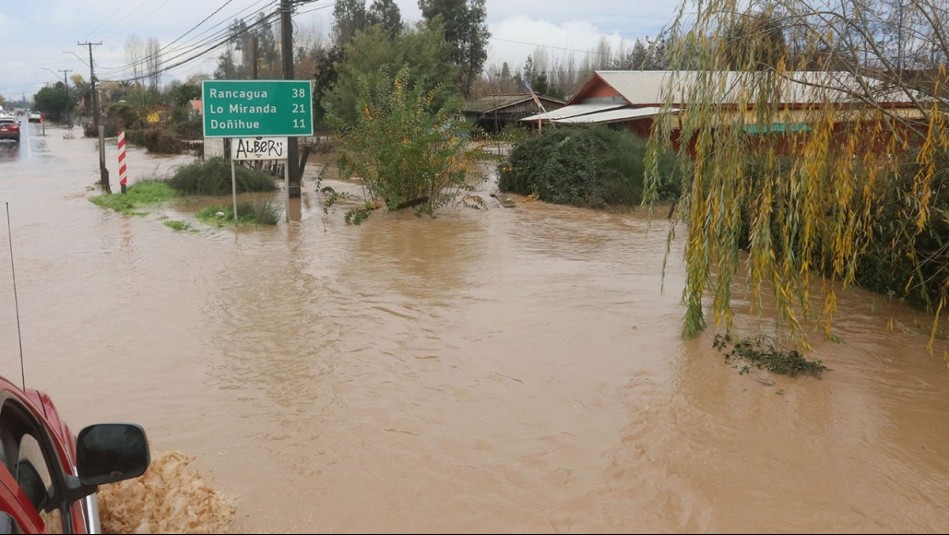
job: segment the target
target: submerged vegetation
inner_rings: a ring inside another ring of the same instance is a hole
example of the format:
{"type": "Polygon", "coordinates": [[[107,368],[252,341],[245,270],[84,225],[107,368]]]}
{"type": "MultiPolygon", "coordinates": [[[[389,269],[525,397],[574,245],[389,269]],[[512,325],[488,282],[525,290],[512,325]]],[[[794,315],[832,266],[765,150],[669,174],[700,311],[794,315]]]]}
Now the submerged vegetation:
{"type": "MultiPolygon", "coordinates": [[[[389,76],[383,68],[376,78],[362,78],[358,86],[358,107],[360,111],[354,125],[346,126],[340,121],[337,126],[341,139],[338,167],[341,176],[355,178],[363,187],[368,202],[382,202],[390,211],[412,208],[419,214],[434,215],[441,208],[457,199],[461,193],[472,190],[474,183],[484,180],[475,166],[477,151],[468,150],[469,126],[456,118],[458,104],[454,99],[443,100],[441,91],[428,89],[412,80],[408,69],[402,69],[394,76],[389,76]]],[[[347,222],[358,223],[370,214],[363,211],[347,217],[347,222]]]]}
{"type": "Polygon", "coordinates": [[[143,207],[157,204],[173,198],[180,194],[165,181],[160,179],[148,179],[137,182],[128,187],[125,194],[108,194],[98,195],[91,198],[92,202],[102,207],[109,208],[117,212],[127,215],[144,215],[148,212],[141,211],[143,207]]]}
{"type": "Polygon", "coordinates": [[[783,348],[774,341],[764,336],[758,336],[751,338],[734,341],[728,336],[719,334],[715,336],[712,346],[724,353],[726,362],[733,363],[743,373],[750,371],[750,366],[793,377],[806,374],[819,378],[827,368],[818,360],[808,360],[798,350],[783,348]]]}
{"type": "MultiPolygon", "coordinates": [[[[136,182],[127,188],[126,193],[97,195],[91,198],[92,203],[128,215],[146,215],[145,206],[154,206],[174,198],[187,195],[220,196],[232,193],[230,164],[222,158],[212,158],[206,161],[198,161],[179,168],[168,178],[153,178],[136,182]]],[[[238,223],[249,224],[275,225],[283,210],[272,200],[238,203],[238,223]]],[[[238,192],[264,192],[277,190],[274,178],[264,172],[238,167],[235,174],[238,192]]],[[[221,226],[234,220],[233,205],[223,206],[208,206],[197,214],[198,219],[221,226]]],[[[165,225],[175,230],[192,230],[189,223],[178,221],[165,221],[165,225]]]]}
{"type": "MultiPolygon", "coordinates": [[[[498,167],[498,186],[501,191],[535,196],[546,202],[596,208],[635,206],[642,203],[644,165],[643,161],[646,150],[646,140],[625,130],[615,130],[604,127],[547,128],[539,135],[526,139],[515,145],[510,154],[498,167]]],[[[671,201],[678,197],[679,180],[673,179],[673,152],[667,151],[660,165],[662,178],[658,200],[671,201]]]]}
{"type": "MultiPolygon", "coordinates": [[[[244,202],[237,202],[237,224],[277,225],[282,210],[273,200],[244,202]]],[[[203,208],[195,215],[198,219],[207,223],[221,227],[230,224],[234,224],[234,209],[232,204],[226,205],[210,205],[203,208]]]]}
{"type": "Polygon", "coordinates": [[[266,172],[254,169],[249,169],[241,165],[235,165],[234,181],[232,185],[231,163],[221,157],[214,157],[206,160],[198,160],[190,164],[178,168],[168,180],[170,186],[183,194],[212,196],[229,195],[236,188],[236,193],[274,191],[278,189],[273,177],[266,172]]]}

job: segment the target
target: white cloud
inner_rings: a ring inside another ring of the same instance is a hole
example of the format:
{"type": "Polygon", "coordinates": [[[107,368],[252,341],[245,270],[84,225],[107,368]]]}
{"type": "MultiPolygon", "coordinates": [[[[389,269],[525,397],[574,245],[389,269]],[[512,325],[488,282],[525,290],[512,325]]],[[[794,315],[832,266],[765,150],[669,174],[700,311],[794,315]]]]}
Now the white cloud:
{"type": "MultiPolygon", "coordinates": [[[[278,0],[215,0],[211,2],[188,0],[50,0],[42,1],[0,0],[0,21],[5,30],[0,33],[1,66],[4,74],[0,79],[0,93],[9,99],[29,98],[46,83],[59,79],[53,74],[65,69],[88,78],[88,60],[88,49],[79,42],[102,42],[93,48],[97,73],[101,78],[123,78],[121,67],[126,63],[124,48],[129,35],[145,40],[155,36],[163,46],[181,37],[177,46],[212,40],[236,18],[243,18],[260,10],[271,13],[278,7],[278,0]]],[[[488,67],[507,61],[512,69],[519,69],[537,46],[544,46],[552,59],[574,51],[578,60],[604,37],[615,46],[624,40],[631,43],[637,38],[657,35],[660,29],[671,22],[676,5],[660,0],[601,0],[595,3],[574,0],[486,0],[487,24],[493,37],[489,44],[488,67]]],[[[295,22],[301,27],[331,28],[332,0],[317,0],[298,7],[295,22]]],[[[217,50],[172,72],[173,76],[183,78],[194,72],[213,72],[217,50]]],[[[397,0],[404,20],[414,22],[421,18],[417,0],[397,0]]]]}
{"type": "Polygon", "coordinates": [[[615,48],[631,40],[618,33],[606,34],[589,22],[571,20],[559,22],[548,20],[535,20],[525,16],[518,16],[500,21],[497,25],[490,27],[492,38],[489,49],[488,65],[499,65],[505,61],[513,70],[521,69],[529,55],[534,55],[538,49],[543,49],[551,61],[572,56],[579,62],[594,51],[603,38],[615,48]]]}

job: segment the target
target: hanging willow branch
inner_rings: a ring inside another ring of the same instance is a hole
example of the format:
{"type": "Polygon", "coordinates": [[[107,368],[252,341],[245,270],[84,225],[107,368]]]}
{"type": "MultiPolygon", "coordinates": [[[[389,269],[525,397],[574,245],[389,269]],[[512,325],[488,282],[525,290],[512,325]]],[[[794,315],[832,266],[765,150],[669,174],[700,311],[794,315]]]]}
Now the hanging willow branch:
{"type": "Polygon", "coordinates": [[[813,317],[829,336],[839,288],[868,280],[871,269],[904,279],[894,283],[911,301],[933,313],[935,334],[949,289],[949,179],[949,106],[946,71],[949,18],[945,0],[838,0],[833,2],[708,0],[697,3],[695,12],[682,7],[669,33],[671,63],[663,93],[665,110],[684,110],[655,124],[647,156],[646,203],[656,198],[659,147],[671,142],[679,152],[683,195],[675,212],[687,225],[684,335],[693,336],[706,327],[706,313],[732,330],[731,291],[736,281],[745,284],[757,304],[766,294],[794,336],[808,349],[804,326],[813,317]]]}

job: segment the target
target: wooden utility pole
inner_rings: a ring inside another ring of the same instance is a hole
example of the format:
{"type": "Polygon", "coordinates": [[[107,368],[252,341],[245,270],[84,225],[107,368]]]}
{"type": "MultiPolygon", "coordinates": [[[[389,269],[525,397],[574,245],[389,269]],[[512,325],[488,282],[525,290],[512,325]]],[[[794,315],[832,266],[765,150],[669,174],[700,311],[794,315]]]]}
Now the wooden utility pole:
{"type": "Polygon", "coordinates": [[[253,35],[251,39],[252,45],[252,79],[256,80],[260,77],[258,75],[259,53],[258,39],[257,35],[253,35]]]}
{"type": "Polygon", "coordinates": [[[94,67],[92,51],[92,46],[97,46],[102,44],[101,42],[95,43],[90,42],[82,43],[76,43],[80,46],[88,46],[89,55],[90,77],[92,88],[92,94],[94,125],[98,133],[99,153],[100,181],[100,186],[105,193],[111,194],[111,190],[109,180],[109,173],[105,163],[104,130],[104,125],[101,124],[100,115],[100,105],[98,93],[97,81],[94,72],[94,67]]]}
{"type": "MultiPolygon", "coordinates": [[[[281,41],[283,72],[285,80],[294,80],[293,65],[293,52],[292,21],[291,17],[292,11],[291,0],[281,0],[281,41]]],[[[301,177],[299,172],[298,149],[297,138],[292,136],[288,138],[287,155],[287,181],[288,195],[293,198],[301,198],[301,177]]]]}
{"type": "Polygon", "coordinates": [[[64,87],[65,85],[68,90],[67,73],[70,72],[72,71],[70,69],[61,69],[58,71],[63,72],[64,76],[64,87]]]}

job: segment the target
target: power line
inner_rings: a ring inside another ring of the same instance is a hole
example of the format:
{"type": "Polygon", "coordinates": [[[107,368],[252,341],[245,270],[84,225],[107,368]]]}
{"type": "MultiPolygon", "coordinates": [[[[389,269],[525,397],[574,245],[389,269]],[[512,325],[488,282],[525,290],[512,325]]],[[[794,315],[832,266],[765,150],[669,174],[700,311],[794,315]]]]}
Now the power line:
{"type": "MultiPolygon", "coordinates": [[[[158,74],[167,72],[207,55],[211,52],[231,43],[233,39],[244,35],[254,30],[259,26],[270,23],[278,14],[274,12],[249,25],[243,30],[234,34],[230,34],[225,30],[225,38],[204,46],[204,47],[196,51],[197,45],[170,58],[163,59],[163,66],[159,68],[156,72],[150,74],[158,74]],[[170,62],[183,57],[185,58],[173,63],[170,62]]],[[[143,75],[136,77],[129,77],[119,81],[127,81],[131,82],[143,79],[150,75],[143,75]]]]}
{"type": "MultiPolygon", "coordinates": [[[[88,35],[90,36],[94,34],[102,25],[114,15],[121,12],[128,0],[123,0],[122,4],[121,4],[109,15],[101,20],[98,25],[91,30],[88,35]]],[[[135,9],[141,8],[149,0],[143,0],[142,4],[135,9]]],[[[128,17],[130,13],[126,13],[122,20],[128,17]]]]}
{"type": "MultiPolygon", "coordinates": [[[[127,26],[133,26],[137,24],[147,17],[151,15],[166,5],[171,0],[165,0],[164,2],[157,6],[149,12],[133,22],[127,26]]],[[[117,36],[117,32],[107,36],[106,39],[110,39],[117,36]]]]}
{"type": "MultiPolygon", "coordinates": [[[[211,35],[190,44],[183,45],[176,48],[173,55],[160,58],[163,65],[158,71],[160,73],[168,71],[200,57],[230,42],[233,37],[230,33],[230,27],[225,27],[216,31],[211,35]],[[171,64],[175,59],[189,56],[182,61],[171,64]]],[[[147,65],[149,56],[141,60],[120,66],[101,68],[113,74],[122,71],[130,70],[147,65]]],[[[192,28],[164,47],[160,50],[167,50],[172,43],[176,42],[192,32],[231,2],[228,0],[200,23],[192,28]]],[[[249,24],[246,31],[250,30],[273,19],[276,13],[272,12],[249,24]]],[[[255,17],[264,13],[265,9],[258,9],[238,21],[246,24],[255,17]]],[[[203,35],[217,27],[227,23],[227,21],[223,21],[216,24],[198,36],[203,35]]],[[[148,76],[131,76],[123,81],[133,81],[142,79],[148,76]]],[[[239,14],[256,7],[253,5],[240,10],[239,14]]]]}

